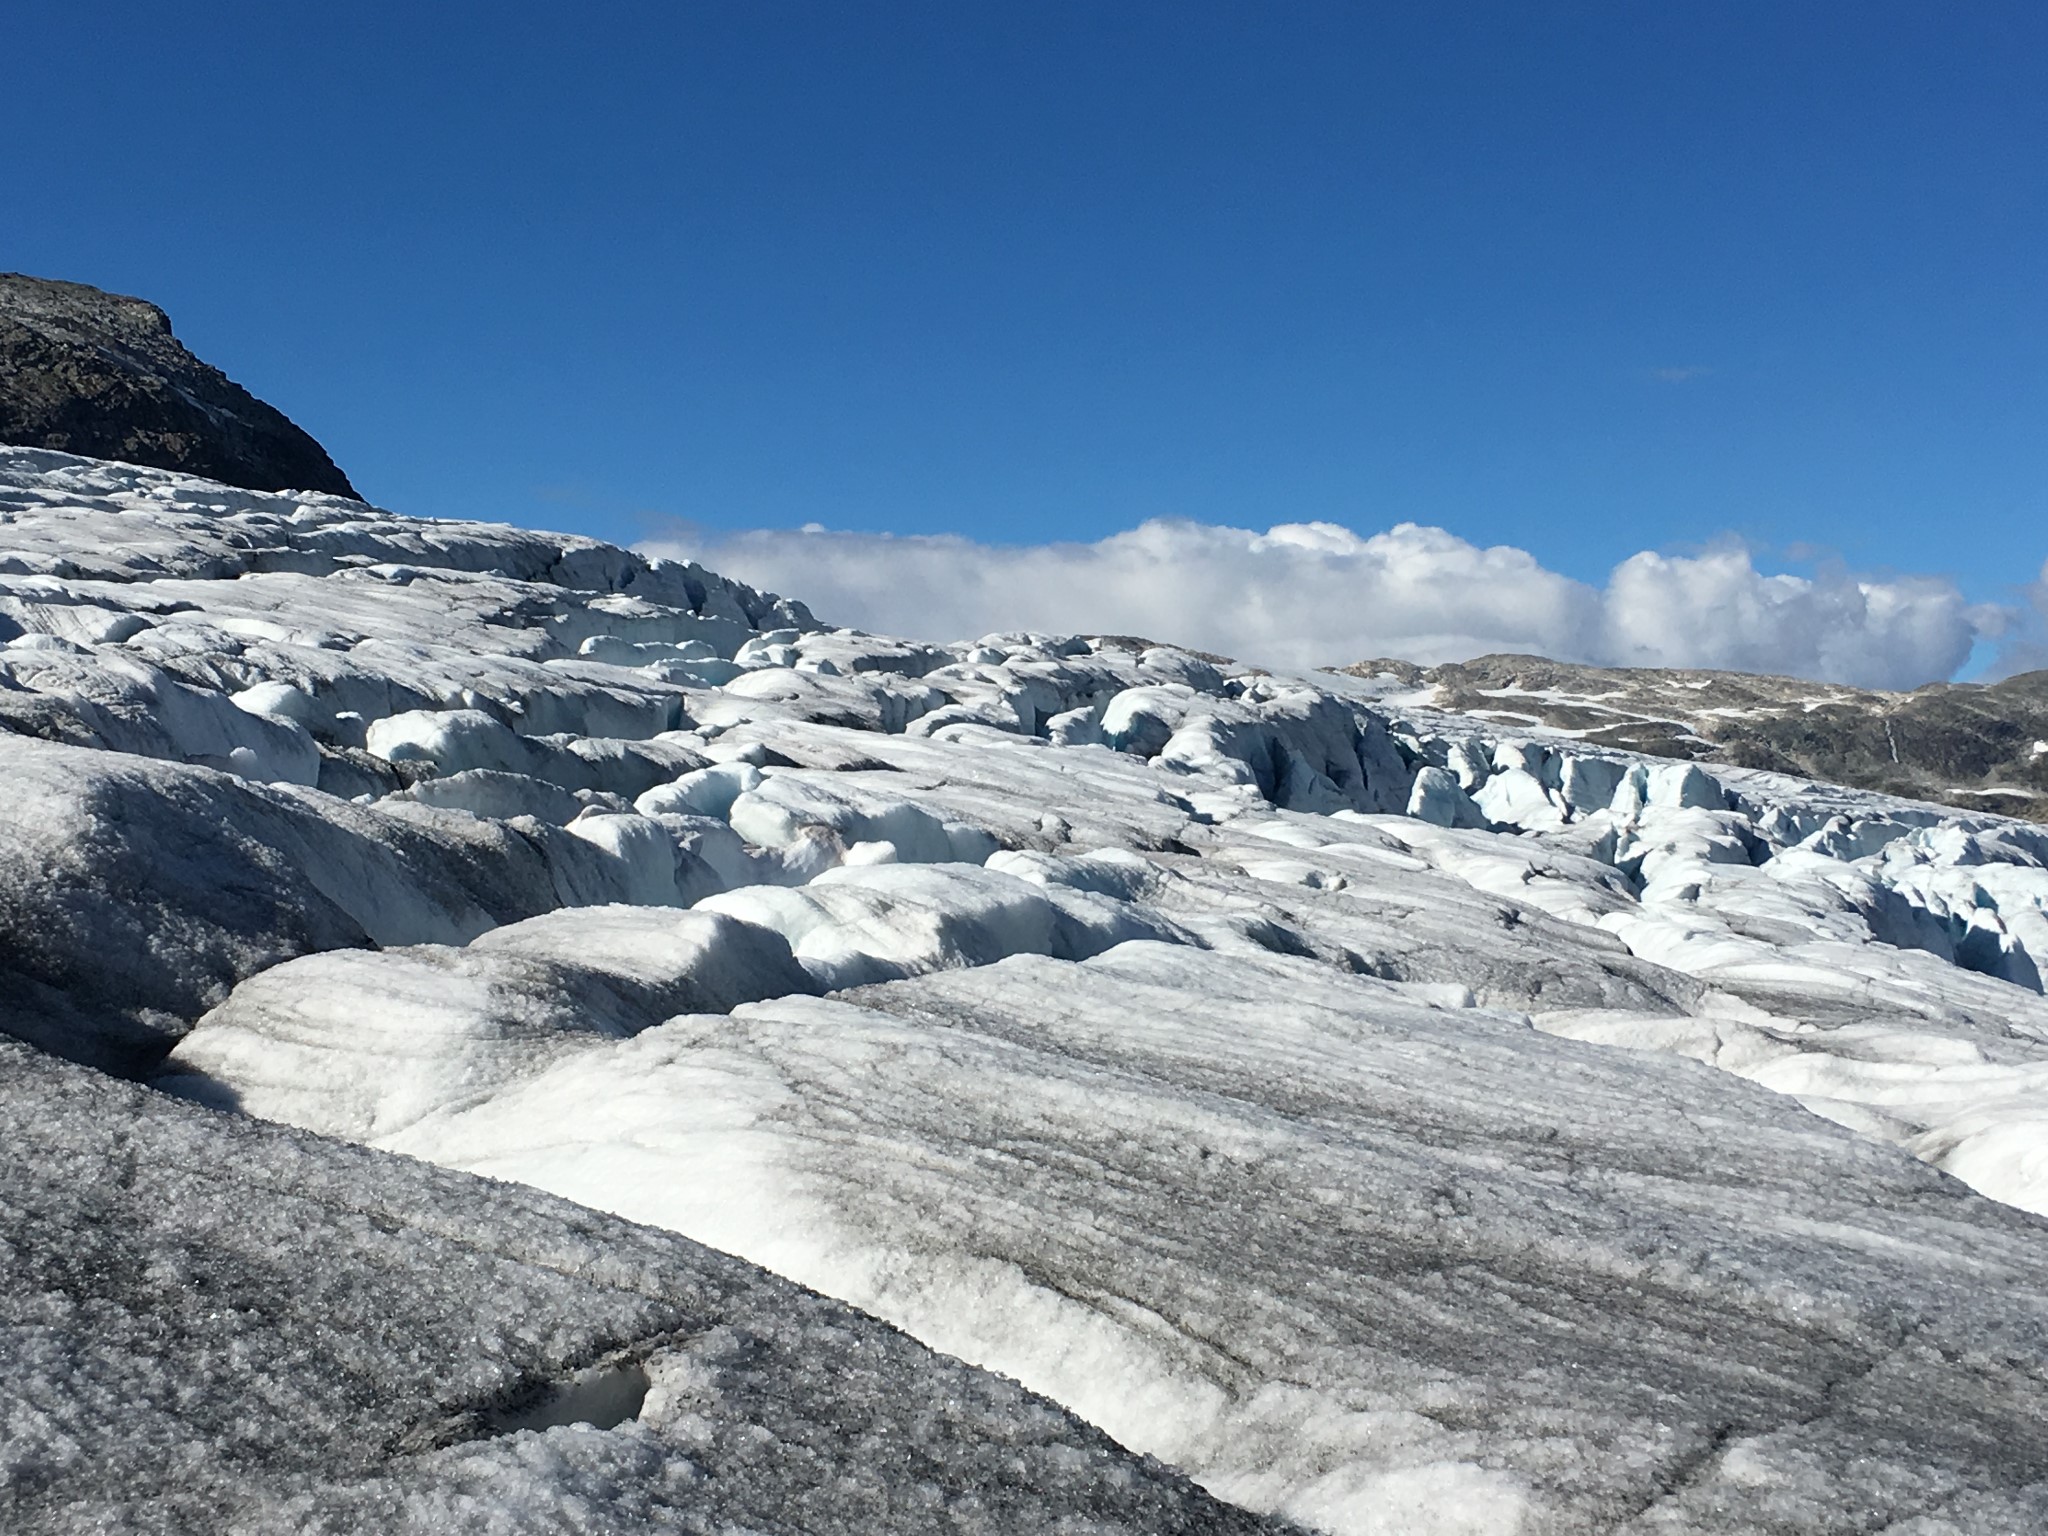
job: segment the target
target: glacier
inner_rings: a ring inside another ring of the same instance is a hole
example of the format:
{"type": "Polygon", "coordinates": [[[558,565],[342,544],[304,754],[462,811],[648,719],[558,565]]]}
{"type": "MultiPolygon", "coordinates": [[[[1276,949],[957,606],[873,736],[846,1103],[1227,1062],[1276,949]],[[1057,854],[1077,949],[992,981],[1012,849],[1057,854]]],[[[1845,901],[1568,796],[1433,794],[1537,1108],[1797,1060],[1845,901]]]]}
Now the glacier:
{"type": "Polygon", "coordinates": [[[894,1329],[722,1254],[543,1195],[205,1110],[0,1040],[0,1222],[5,1222],[0,1309],[0,1524],[10,1532],[466,1532],[659,1531],[1252,1532],[1273,1527],[1211,1498],[1012,1383],[932,1354],[894,1329]]]}
{"type": "Polygon", "coordinates": [[[2048,1528],[2048,829],[1759,771],[1667,761],[1436,710],[1341,674],[1277,675],[1134,637],[1001,634],[940,646],[829,627],[797,601],[581,538],[404,517],[339,497],[260,492],[40,450],[0,449],[0,994],[9,1035],[10,1156],[35,1197],[9,1210],[8,1261],[29,1276],[6,1372],[33,1413],[0,1457],[0,1502],[27,1529],[178,1528],[214,1499],[243,1519],[430,1526],[457,1506],[514,1530],[582,1514],[603,1529],[1306,1529],[1329,1532],[1994,1531],[2048,1528]],[[296,1299],[251,1334],[165,1321],[214,1243],[260,1268],[301,1229],[327,1284],[379,1274],[323,1332],[296,1299]],[[161,1275],[99,1324],[47,1254],[84,1225],[116,1268],[161,1275]],[[749,1428],[804,1451],[787,1470],[699,1453],[749,1428]],[[361,1348],[360,1394],[339,1406],[306,1378],[325,1350],[361,1348]],[[449,1243],[548,1297],[514,1307],[480,1269],[444,1283],[449,1243]],[[867,1456],[863,1416],[917,1439],[915,1470],[867,1456]],[[204,1379],[185,1401],[161,1380],[178,1360],[204,1379]],[[253,1428],[210,1393],[265,1401],[253,1428]],[[575,1416],[638,1394],[637,1419],[575,1416]],[[62,1129],[61,1156],[33,1155],[40,1124],[62,1129]]]}

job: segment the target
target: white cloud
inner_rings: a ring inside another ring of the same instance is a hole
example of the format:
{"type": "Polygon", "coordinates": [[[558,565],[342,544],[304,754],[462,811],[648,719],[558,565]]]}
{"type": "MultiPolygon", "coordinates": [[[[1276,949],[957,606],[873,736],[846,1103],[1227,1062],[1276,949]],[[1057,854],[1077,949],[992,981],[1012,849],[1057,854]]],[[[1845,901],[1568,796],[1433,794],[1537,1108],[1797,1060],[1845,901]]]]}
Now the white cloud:
{"type": "Polygon", "coordinates": [[[993,547],[959,536],[896,536],[808,529],[683,534],[642,545],[644,552],[693,558],[730,576],[805,600],[826,621],[919,638],[949,641],[1004,630],[1137,634],[1277,666],[1310,667],[1384,655],[1433,662],[1508,650],[1604,664],[1724,667],[1907,688],[1955,673],[1977,639],[1999,633],[2006,611],[1970,605],[1946,578],[1765,575],[1734,545],[1698,556],[1632,555],[1599,589],[1546,569],[1529,552],[1509,546],[1479,547],[1442,529],[1407,523],[1367,536],[1327,522],[1280,525],[1263,532],[1163,519],[1093,542],[993,547]]]}
{"type": "Polygon", "coordinates": [[[2030,671],[2048,669],[2048,562],[2044,562],[2038,577],[2024,590],[2029,612],[2010,625],[1996,660],[1986,673],[1986,680],[1995,680],[2030,671]]]}
{"type": "Polygon", "coordinates": [[[1877,686],[1908,687],[1952,675],[1968,658],[1973,642],[2002,628],[2002,611],[1967,604],[1953,583],[1943,578],[1909,576],[1879,581],[1838,574],[1820,580],[1758,573],[1747,551],[1732,547],[1696,557],[1667,557],[1644,551],[1614,569],[1601,598],[1606,623],[1599,659],[1618,665],[1700,666],[1811,677],[1877,686]]]}

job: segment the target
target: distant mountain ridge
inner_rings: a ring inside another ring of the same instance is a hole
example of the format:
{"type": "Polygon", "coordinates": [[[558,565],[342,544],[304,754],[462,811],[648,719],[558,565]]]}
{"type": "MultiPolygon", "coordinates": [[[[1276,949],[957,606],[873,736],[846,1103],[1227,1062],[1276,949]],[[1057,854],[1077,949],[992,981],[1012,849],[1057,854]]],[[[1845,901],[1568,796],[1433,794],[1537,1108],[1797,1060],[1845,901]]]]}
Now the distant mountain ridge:
{"type": "Polygon", "coordinates": [[[1411,694],[1429,690],[1429,707],[1511,725],[1523,723],[1571,733],[1592,744],[1675,758],[1783,772],[1982,811],[2048,821],[2048,670],[2025,673],[1994,684],[1936,683],[1902,694],[1790,678],[1707,670],[1593,667],[1516,654],[1494,654],[1432,667],[1381,657],[1330,670],[1350,677],[1381,678],[1411,694]]]}
{"type": "Polygon", "coordinates": [[[82,284],[0,273],[0,444],[48,449],[194,474],[255,491],[304,490],[356,497],[356,490],[321,445],[286,416],[192,354],[174,335],[166,312],[151,303],[82,284]]]}

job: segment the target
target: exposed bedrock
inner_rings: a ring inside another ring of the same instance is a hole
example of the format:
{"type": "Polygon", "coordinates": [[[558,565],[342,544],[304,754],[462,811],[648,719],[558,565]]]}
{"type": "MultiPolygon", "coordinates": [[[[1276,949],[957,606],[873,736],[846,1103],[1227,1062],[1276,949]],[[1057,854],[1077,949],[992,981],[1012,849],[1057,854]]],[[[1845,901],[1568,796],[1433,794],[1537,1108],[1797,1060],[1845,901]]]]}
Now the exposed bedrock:
{"type": "Polygon", "coordinates": [[[173,334],[168,317],[154,304],[79,284],[0,273],[0,442],[170,469],[256,490],[301,490],[353,497],[357,493],[320,444],[287,417],[193,355],[173,334]]]}

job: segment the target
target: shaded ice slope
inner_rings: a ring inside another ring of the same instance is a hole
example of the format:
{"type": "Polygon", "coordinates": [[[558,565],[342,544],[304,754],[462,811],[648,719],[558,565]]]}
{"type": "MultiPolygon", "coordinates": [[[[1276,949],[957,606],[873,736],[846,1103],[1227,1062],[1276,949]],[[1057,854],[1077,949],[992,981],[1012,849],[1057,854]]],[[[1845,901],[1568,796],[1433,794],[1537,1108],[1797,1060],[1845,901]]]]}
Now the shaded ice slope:
{"type": "Polygon", "coordinates": [[[349,946],[463,940],[569,901],[617,900],[626,888],[616,865],[588,842],[548,826],[514,827],[404,803],[381,811],[203,768],[0,735],[0,980],[9,999],[9,1031],[63,1054],[122,1071],[151,1067],[194,1018],[238,980],[300,953],[349,946]]]}
{"type": "Polygon", "coordinates": [[[0,455],[0,727],[0,960],[13,1032],[212,1104],[515,1178],[736,1250],[1037,1387],[1236,1501],[1332,1531],[2003,1530],[2041,1525],[2042,1297],[2048,1203],[2047,838],[2027,825],[1756,772],[1701,769],[1376,700],[1369,685],[1270,677],[1129,639],[1005,635],[936,647],[823,628],[796,604],[586,542],[221,487],[58,455],[0,455]]]}
{"type": "Polygon", "coordinates": [[[895,1331],[726,1256],[544,1196],[186,1106],[0,1041],[0,1526],[10,1532],[717,1531],[1247,1532],[1265,1528],[1007,1382],[935,1356],[895,1331]]]}

